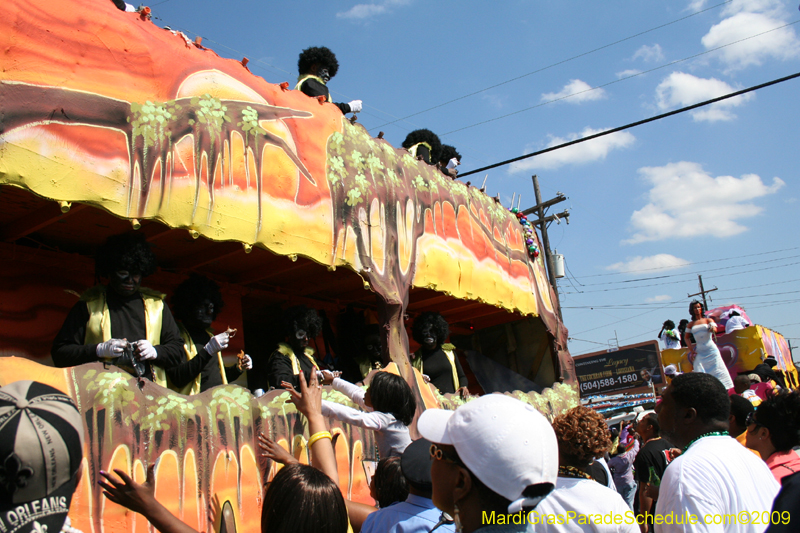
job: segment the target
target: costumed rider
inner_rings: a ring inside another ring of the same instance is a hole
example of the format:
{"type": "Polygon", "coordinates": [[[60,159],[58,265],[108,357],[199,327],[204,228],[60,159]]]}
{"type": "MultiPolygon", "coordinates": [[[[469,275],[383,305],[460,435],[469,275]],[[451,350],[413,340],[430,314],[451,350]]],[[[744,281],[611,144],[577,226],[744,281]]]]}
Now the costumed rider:
{"type": "MultiPolygon", "coordinates": [[[[311,47],[304,50],[300,55],[298,61],[299,78],[294,90],[300,90],[305,94],[312,97],[324,96],[326,102],[331,102],[327,82],[336,75],[339,65],[334,53],[326,47],[311,47]]],[[[362,109],[362,100],[354,100],[348,103],[334,103],[344,114],[351,113],[359,113],[362,109]]]]}
{"type": "Polygon", "coordinates": [[[466,376],[454,351],[455,345],[444,343],[449,334],[449,325],[441,314],[434,312],[424,312],[414,322],[412,330],[413,339],[421,345],[419,350],[411,356],[412,366],[420,371],[438,389],[441,394],[458,393],[465,397],[468,393],[466,376]]]}
{"type": "Polygon", "coordinates": [[[454,179],[457,177],[458,173],[457,166],[460,165],[461,160],[461,156],[453,146],[449,145],[442,145],[437,165],[440,170],[446,175],[454,179]]]}
{"type": "Polygon", "coordinates": [[[287,342],[278,344],[278,348],[271,354],[268,363],[268,380],[270,388],[281,389],[281,383],[285,381],[292,384],[295,388],[299,388],[299,380],[298,376],[301,369],[306,377],[317,373],[319,369],[314,356],[314,349],[309,346],[310,339],[316,338],[320,333],[322,326],[322,320],[316,311],[301,305],[287,309],[284,318],[284,329],[287,342]]]}
{"type": "Polygon", "coordinates": [[[406,149],[414,158],[425,161],[426,163],[431,164],[439,161],[439,157],[441,150],[441,142],[437,135],[428,129],[420,129],[410,132],[402,143],[402,147],[406,149]]]}
{"type": "Polygon", "coordinates": [[[189,279],[180,284],[171,298],[174,315],[177,321],[188,360],[167,372],[171,388],[184,395],[197,394],[218,385],[227,384],[236,380],[244,371],[252,369],[253,364],[250,356],[241,352],[237,364],[226,367],[223,362],[221,352],[228,347],[230,338],[234,335],[236,330],[228,330],[215,335],[211,329],[212,324],[223,307],[224,303],[219,287],[215,282],[203,276],[193,275],[189,279]]]}
{"type": "Polygon", "coordinates": [[[165,371],[185,362],[183,342],[174,319],[164,301],[164,294],[140,286],[142,279],[156,271],[156,258],[142,233],[127,233],[110,237],[97,251],[95,262],[96,277],[108,280],[107,284],[100,284],[86,291],[70,311],[53,344],[51,352],[55,366],[64,368],[97,361],[111,362],[135,375],[149,379],[162,386],[167,386],[165,371]]]}
{"type": "Polygon", "coordinates": [[[666,320],[663,324],[658,336],[658,337],[662,342],[665,349],[680,349],[681,345],[679,336],[680,334],[675,328],[675,323],[671,320],[666,320]]]}

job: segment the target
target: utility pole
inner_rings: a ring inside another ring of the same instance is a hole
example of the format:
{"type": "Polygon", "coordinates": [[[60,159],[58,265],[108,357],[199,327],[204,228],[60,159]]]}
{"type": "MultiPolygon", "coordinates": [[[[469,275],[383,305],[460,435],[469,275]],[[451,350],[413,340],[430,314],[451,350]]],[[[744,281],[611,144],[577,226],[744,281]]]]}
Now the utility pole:
{"type": "Polygon", "coordinates": [[[543,249],[548,276],[550,283],[554,290],[559,318],[562,319],[560,304],[554,269],[553,260],[550,248],[547,226],[553,221],[559,221],[562,217],[569,224],[569,210],[566,210],[561,213],[549,216],[545,216],[545,209],[566,200],[566,198],[562,193],[558,192],[555,198],[542,202],[537,175],[533,175],[532,178],[537,205],[523,211],[524,215],[536,214],[539,219],[530,221],[541,231],[543,249]]]}
{"type": "Polygon", "coordinates": [[[717,287],[709,290],[705,290],[703,285],[702,276],[698,275],[699,282],[700,292],[693,294],[687,295],[687,297],[691,297],[695,296],[702,295],[703,301],[704,310],[707,311],[709,310],[706,299],[706,294],[718,290],[717,287]]]}

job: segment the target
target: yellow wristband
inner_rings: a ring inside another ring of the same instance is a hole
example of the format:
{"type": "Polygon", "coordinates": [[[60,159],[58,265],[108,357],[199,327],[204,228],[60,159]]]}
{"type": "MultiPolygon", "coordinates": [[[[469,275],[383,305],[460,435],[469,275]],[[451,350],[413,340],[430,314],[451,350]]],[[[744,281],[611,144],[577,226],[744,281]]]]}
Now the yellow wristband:
{"type": "Polygon", "coordinates": [[[332,440],[332,434],[328,431],[322,431],[312,434],[308,442],[309,449],[313,444],[322,439],[328,439],[332,440]]]}

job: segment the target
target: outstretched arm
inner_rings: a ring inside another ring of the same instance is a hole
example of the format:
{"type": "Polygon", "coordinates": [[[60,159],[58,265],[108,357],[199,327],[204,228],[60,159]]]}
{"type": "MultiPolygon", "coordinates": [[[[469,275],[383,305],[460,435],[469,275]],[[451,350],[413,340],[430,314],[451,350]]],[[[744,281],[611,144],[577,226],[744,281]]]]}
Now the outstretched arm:
{"type": "Polygon", "coordinates": [[[198,532],[170,513],[154,496],[155,488],[154,471],[155,465],[151,465],[148,469],[145,484],[137,484],[123,470],[114,470],[119,479],[106,472],[100,472],[105,481],[101,480],[97,482],[104,490],[104,494],[109,500],[144,516],[160,533],[196,533],[198,532]]]}
{"type": "Polygon", "coordinates": [[[289,392],[298,411],[305,415],[308,421],[311,444],[312,465],[326,474],[338,485],[339,481],[336,460],[332,442],[332,438],[315,438],[316,435],[329,433],[321,407],[322,399],[322,388],[316,375],[312,375],[311,383],[307,384],[304,372],[301,369],[298,377],[300,391],[295,390],[290,383],[285,382],[281,383],[289,392]]]}

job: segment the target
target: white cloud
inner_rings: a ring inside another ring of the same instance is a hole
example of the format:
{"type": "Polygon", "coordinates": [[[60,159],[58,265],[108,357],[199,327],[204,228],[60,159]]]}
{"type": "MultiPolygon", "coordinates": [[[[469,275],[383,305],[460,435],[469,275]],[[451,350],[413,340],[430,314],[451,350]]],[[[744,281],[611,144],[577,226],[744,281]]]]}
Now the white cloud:
{"type": "Polygon", "coordinates": [[[658,254],[650,256],[639,256],[628,258],[623,262],[618,262],[605,268],[609,270],[624,273],[635,273],[645,271],[654,271],[673,270],[681,268],[689,264],[687,260],[682,259],[670,254],[658,254]]]}
{"type": "MultiPolygon", "coordinates": [[[[715,78],[705,79],[681,72],[673,72],[659,84],[656,90],[656,104],[660,110],[665,111],[673,108],[686,106],[721,96],[735,91],[736,89],[728,84],[715,78]]],[[[748,93],[712,104],[690,112],[695,121],[726,121],[733,120],[737,116],[731,112],[731,108],[737,107],[754,98],[754,93],[748,93]]]]}
{"type": "Polygon", "coordinates": [[[664,60],[664,56],[661,48],[659,44],[656,44],[652,46],[643,45],[635,52],[632,58],[633,60],[640,59],[647,63],[654,62],[660,62],[664,60]]]}
{"type": "Polygon", "coordinates": [[[554,93],[546,93],[541,96],[541,101],[551,101],[565,99],[570,103],[580,103],[602,99],[606,97],[606,92],[602,89],[593,89],[589,84],[578,79],[572,79],[560,92],[554,93]]]}
{"type": "MultiPolygon", "coordinates": [[[[615,133],[568,147],[550,152],[512,164],[510,168],[511,173],[534,169],[554,169],[569,164],[581,164],[604,159],[612,150],[629,147],[635,141],[635,137],[627,131],[615,133]]],[[[596,130],[587,127],[579,134],[570,134],[565,138],[551,136],[546,147],[550,147],[565,143],[579,138],[583,138],[604,131],[600,129],[596,130]]],[[[533,152],[540,148],[529,145],[526,149],[526,153],[533,152]]]]}
{"type": "Polygon", "coordinates": [[[668,295],[656,295],[656,296],[645,298],[645,303],[655,303],[668,301],[672,300],[672,297],[668,295]]]}
{"type": "MultiPolygon", "coordinates": [[[[782,26],[790,19],[780,0],[735,0],[723,10],[722,14],[725,18],[711,28],[701,41],[705,49],[711,49],[782,26]]],[[[759,66],[767,59],[789,60],[800,56],[800,41],[792,27],[785,27],[722,49],[718,52],[718,56],[725,65],[727,73],[753,65],[759,66]]]]}
{"type": "Polygon", "coordinates": [[[619,79],[628,77],[636,75],[640,73],[641,73],[641,71],[636,69],[629,69],[616,73],[617,78],[619,79]]]}
{"type": "Polygon", "coordinates": [[[346,11],[337,13],[337,18],[364,20],[379,15],[390,12],[392,7],[401,7],[410,4],[411,0],[384,0],[384,2],[368,4],[358,4],[346,11]]]}
{"type": "Polygon", "coordinates": [[[700,11],[700,10],[704,8],[707,0],[692,0],[687,8],[687,10],[694,12],[700,11]]]}
{"type": "Polygon", "coordinates": [[[484,94],[480,97],[490,106],[495,109],[501,109],[505,107],[505,103],[507,99],[506,95],[501,96],[492,94],[484,94]]]}
{"type": "Polygon", "coordinates": [[[648,194],[649,203],[632,214],[630,224],[634,233],[631,238],[622,242],[628,244],[698,236],[717,237],[727,237],[739,234],[748,229],[738,221],[758,215],[764,209],[750,201],[774,193],[786,184],[776,176],[768,186],[757,174],[746,174],[739,178],[728,176],[713,177],[702,168],[700,164],[691,162],[678,162],[659,167],[643,167],[638,172],[653,186],[648,194]]]}

